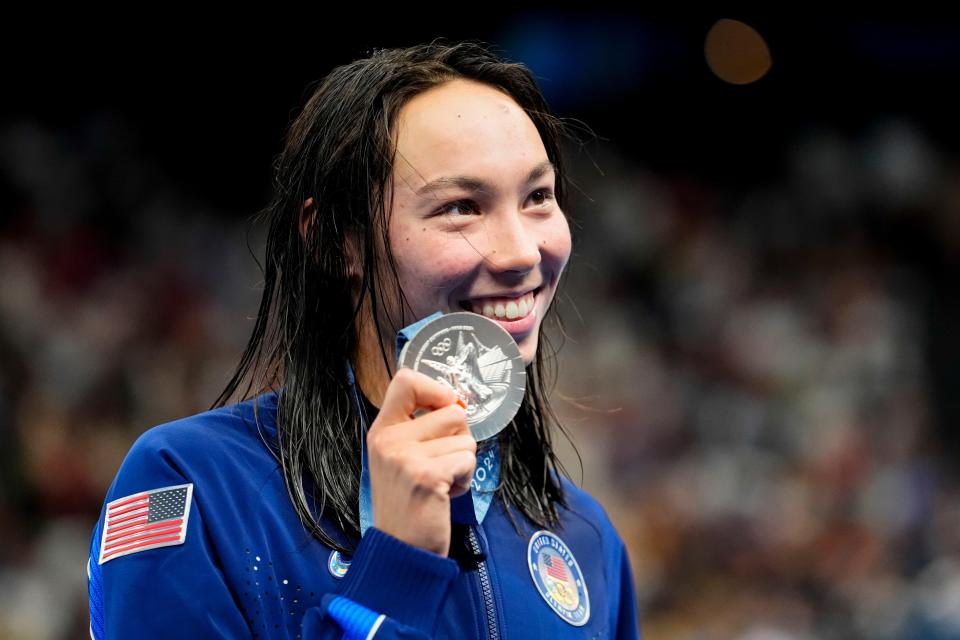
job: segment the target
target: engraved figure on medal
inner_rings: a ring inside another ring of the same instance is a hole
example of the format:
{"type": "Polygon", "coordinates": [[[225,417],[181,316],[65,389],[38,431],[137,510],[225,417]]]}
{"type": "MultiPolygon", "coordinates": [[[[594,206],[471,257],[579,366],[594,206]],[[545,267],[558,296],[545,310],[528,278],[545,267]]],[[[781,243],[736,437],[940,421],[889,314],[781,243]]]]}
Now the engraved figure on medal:
{"type": "Polygon", "coordinates": [[[449,386],[467,406],[468,423],[472,424],[480,421],[491,414],[504,401],[508,389],[512,363],[503,356],[502,350],[499,346],[487,347],[481,343],[475,334],[458,328],[456,353],[446,357],[446,362],[440,362],[424,358],[419,363],[434,369],[442,375],[435,376],[437,380],[449,386]]]}
{"type": "Polygon", "coordinates": [[[480,315],[467,312],[457,312],[442,316],[424,326],[402,350],[399,364],[425,373],[451,388],[466,405],[468,425],[478,441],[495,435],[510,422],[518,409],[525,391],[526,374],[519,348],[509,333],[496,323],[480,315]]]}

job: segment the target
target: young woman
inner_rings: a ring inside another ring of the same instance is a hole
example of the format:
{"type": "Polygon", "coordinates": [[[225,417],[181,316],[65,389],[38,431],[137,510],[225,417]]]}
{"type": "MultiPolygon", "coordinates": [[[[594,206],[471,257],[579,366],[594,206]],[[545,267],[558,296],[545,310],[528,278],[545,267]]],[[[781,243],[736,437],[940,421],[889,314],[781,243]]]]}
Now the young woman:
{"type": "Polygon", "coordinates": [[[275,168],[275,194],[265,213],[269,219],[263,300],[252,336],[232,381],[210,411],[150,429],[134,444],[110,489],[93,537],[88,567],[93,638],[225,637],[338,638],[638,638],[634,590],[625,546],[600,504],[565,478],[553,450],[540,333],[571,251],[561,147],[565,128],[550,112],[528,68],[500,59],[478,43],[440,43],[383,51],[331,71],[292,124],[275,168]],[[466,414],[451,389],[411,369],[397,370],[394,346],[400,330],[433,314],[465,311],[486,315],[505,328],[518,344],[527,375],[526,397],[513,421],[495,437],[478,444],[467,429],[466,414]],[[474,502],[466,517],[452,516],[461,501],[474,502]],[[246,379],[245,401],[226,404],[246,379]]]}

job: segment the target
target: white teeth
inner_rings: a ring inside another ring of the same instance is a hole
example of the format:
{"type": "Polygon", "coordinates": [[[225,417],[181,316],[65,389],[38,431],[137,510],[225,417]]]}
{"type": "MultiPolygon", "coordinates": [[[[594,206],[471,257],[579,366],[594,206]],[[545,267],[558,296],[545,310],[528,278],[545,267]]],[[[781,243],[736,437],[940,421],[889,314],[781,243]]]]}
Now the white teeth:
{"type": "Polygon", "coordinates": [[[473,302],[468,303],[469,307],[474,313],[481,314],[490,318],[497,319],[514,320],[525,317],[533,310],[535,298],[533,292],[529,292],[520,298],[514,299],[486,300],[481,303],[473,302]]]}

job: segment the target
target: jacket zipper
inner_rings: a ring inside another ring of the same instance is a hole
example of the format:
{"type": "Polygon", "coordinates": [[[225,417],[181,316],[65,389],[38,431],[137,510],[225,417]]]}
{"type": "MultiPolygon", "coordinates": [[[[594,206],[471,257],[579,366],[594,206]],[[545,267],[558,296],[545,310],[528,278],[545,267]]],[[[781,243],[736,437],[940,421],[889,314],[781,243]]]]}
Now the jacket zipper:
{"type": "MultiPolygon", "coordinates": [[[[499,640],[500,636],[496,618],[495,604],[492,587],[487,566],[486,560],[478,562],[478,572],[483,600],[487,618],[488,631],[490,640],[499,640]]],[[[468,539],[474,554],[481,554],[482,551],[473,525],[469,527],[468,539]]]]}

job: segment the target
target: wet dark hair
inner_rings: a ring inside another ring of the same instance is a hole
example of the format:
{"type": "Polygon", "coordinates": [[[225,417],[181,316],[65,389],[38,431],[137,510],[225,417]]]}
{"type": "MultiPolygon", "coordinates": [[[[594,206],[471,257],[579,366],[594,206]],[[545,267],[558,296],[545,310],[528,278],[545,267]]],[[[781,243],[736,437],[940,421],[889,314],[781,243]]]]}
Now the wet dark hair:
{"type": "MultiPolygon", "coordinates": [[[[355,361],[358,343],[355,321],[368,294],[378,335],[382,333],[377,311],[384,306],[384,291],[400,292],[395,263],[389,247],[385,201],[395,155],[391,130],[402,107],[414,96],[456,78],[472,79],[507,92],[534,122],[556,173],[555,198],[564,215],[568,180],[563,171],[562,144],[565,137],[574,138],[563,121],[552,114],[529,68],[500,58],[481,42],[435,42],[403,49],[374,50],[369,57],[335,68],[322,80],[288,129],[284,148],[275,160],[272,202],[257,215],[268,223],[262,299],[254,328],[236,371],[212,408],[224,406],[246,379],[244,398],[254,397],[250,391],[282,386],[277,409],[277,441],[272,447],[281,467],[292,504],[308,532],[327,545],[349,554],[354,551],[321,528],[320,514],[329,515],[354,542],[360,538],[358,499],[361,465],[362,425],[347,377],[346,361],[355,361]],[[359,300],[353,299],[349,265],[348,238],[355,238],[362,277],[359,300]],[[302,233],[305,200],[314,198],[306,231],[302,233]],[[392,281],[385,287],[376,274],[385,262],[392,281]],[[386,256],[378,256],[377,246],[386,247],[386,256]]],[[[527,368],[527,394],[515,418],[498,436],[501,449],[501,480],[497,489],[515,529],[520,530],[509,509],[516,507],[540,529],[559,525],[558,505],[567,505],[559,474],[567,474],[552,448],[551,427],[555,423],[569,440],[546,397],[556,380],[556,358],[545,329],[552,321],[563,331],[552,305],[544,319],[535,360],[527,368]]],[[[381,343],[384,366],[391,362],[381,343]]]]}

